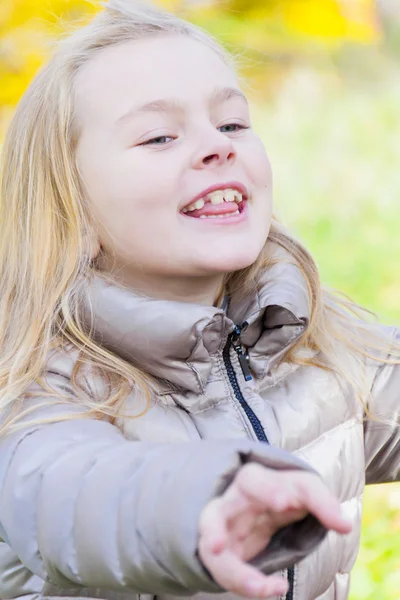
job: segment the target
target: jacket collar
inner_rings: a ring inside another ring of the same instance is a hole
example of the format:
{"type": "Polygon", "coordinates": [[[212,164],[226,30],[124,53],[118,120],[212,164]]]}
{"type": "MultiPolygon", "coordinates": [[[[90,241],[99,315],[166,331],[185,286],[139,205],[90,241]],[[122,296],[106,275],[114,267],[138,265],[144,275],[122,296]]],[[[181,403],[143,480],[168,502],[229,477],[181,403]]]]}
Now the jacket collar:
{"type": "Polygon", "coordinates": [[[91,336],[106,348],[152,375],[185,389],[198,393],[203,393],[211,371],[212,357],[222,350],[235,325],[247,324],[241,336],[242,343],[248,348],[250,365],[256,377],[262,377],[274,367],[286,351],[304,331],[309,322],[309,303],[307,286],[303,276],[297,267],[286,262],[278,262],[264,272],[255,291],[244,299],[233,293],[226,314],[223,309],[189,303],[159,300],[139,295],[134,291],[109,282],[96,271],[88,282],[81,306],[81,313],[83,324],[87,330],[91,330],[91,336]]]}

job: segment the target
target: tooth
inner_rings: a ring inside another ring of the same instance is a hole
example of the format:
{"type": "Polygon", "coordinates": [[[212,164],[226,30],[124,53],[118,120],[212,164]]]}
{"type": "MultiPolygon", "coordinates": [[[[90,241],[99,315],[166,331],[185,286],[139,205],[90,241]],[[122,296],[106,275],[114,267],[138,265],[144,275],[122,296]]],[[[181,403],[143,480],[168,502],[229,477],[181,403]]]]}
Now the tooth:
{"type": "Polygon", "coordinates": [[[225,202],[234,202],[235,200],[235,191],[231,189],[227,189],[224,194],[225,202]]]}
{"type": "Polygon", "coordinates": [[[188,208],[183,208],[182,211],[183,213],[187,213],[188,212],[188,208]]]}
{"type": "Polygon", "coordinates": [[[208,218],[208,216],[206,215],[200,215],[200,219],[208,218]]]}
{"type": "Polygon", "coordinates": [[[209,198],[211,202],[213,205],[222,204],[224,201],[224,197],[223,192],[217,191],[219,192],[215,192],[209,195],[209,198]]]}
{"type": "Polygon", "coordinates": [[[239,203],[243,201],[242,200],[243,198],[241,193],[237,191],[234,191],[235,201],[235,202],[239,204],[239,203]]]}
{"type": "Polygon", "coordinates": [[[204,199],[198,199],[194,204],[195,209],[200,209],[204,207],[205,201],[204,199]]]}
{"type": "Polygon", "coordinates": [[[192,204],[186,207],[186,211],[191,211],[195,210],[195,204],[192,204]]]}

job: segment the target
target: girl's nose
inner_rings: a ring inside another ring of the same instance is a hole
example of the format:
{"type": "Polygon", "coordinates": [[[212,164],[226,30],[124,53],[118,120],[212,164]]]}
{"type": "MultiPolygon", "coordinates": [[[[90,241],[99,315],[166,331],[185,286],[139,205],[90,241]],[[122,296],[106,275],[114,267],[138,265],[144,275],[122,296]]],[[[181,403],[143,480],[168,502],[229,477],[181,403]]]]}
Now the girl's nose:
{"type": "Polygon", "coordinates": [[[221,133],[219,133],[212,139],[208,138],[203,142],[201,150],[198,151],[193,160],[193,167],[197,169],[213,168],[217,166],[221,166],[225,164],[233,164],[236,159],[236,152],[231,140],[221,133]]]}

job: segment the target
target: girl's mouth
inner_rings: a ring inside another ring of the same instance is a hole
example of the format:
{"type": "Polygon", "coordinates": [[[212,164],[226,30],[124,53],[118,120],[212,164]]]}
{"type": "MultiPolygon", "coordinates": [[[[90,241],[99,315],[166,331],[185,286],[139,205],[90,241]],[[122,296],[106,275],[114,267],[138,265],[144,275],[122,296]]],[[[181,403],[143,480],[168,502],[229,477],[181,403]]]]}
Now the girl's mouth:
{"type": "Polygon", "coordinates": [[[239,217],[243,212],[246,200],[241,192],[235,189],[229,188],[212,191],[181,210],[181,213],[188,217],[202,219],[214,219],[220,221],[229,219],[231,221],[239,217]]]}

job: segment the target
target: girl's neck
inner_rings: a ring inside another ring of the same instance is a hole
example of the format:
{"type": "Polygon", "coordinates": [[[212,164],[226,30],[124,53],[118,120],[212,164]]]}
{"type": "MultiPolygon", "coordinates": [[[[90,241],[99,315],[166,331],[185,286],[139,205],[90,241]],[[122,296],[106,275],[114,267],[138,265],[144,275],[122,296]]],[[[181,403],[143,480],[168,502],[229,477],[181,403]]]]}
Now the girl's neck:
{"type": "Polygon", "coordinates": [[[192,303],[213,306],[220,306],[224,296],[224,275],[218,275],[203,277],[174,277],[159,275],[155,276],[137,272],[133,273],[124,269],[110,270],[103,265],[97,265],[100,271],[110,272],[117,282],[147,296],[158,299],[171,301],[192,303]]]}

